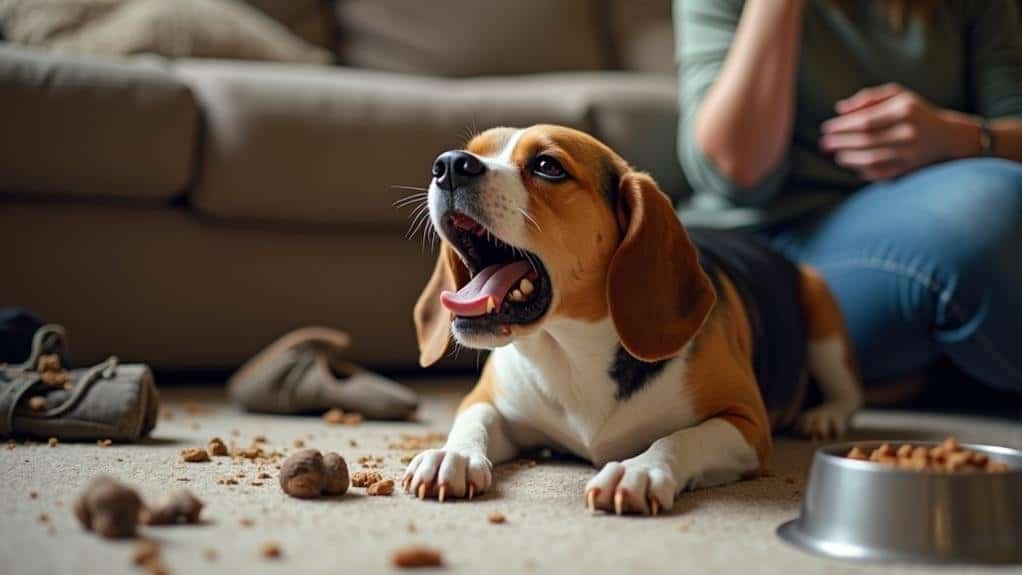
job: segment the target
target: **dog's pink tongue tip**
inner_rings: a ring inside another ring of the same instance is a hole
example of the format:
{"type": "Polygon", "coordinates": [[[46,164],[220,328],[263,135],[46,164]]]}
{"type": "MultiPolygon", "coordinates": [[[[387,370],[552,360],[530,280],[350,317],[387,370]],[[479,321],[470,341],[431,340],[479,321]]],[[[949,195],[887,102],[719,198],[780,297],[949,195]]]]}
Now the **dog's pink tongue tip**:
{"type": "Polygon", "coordinates": [[[444,291],[441,295],[441,302],[444,307],[456,315],[464,317],[471,317],[482,316],[501,306],[504,298],[516,283],[531,271],[531,266],[528,261],[521,260],[510,264],[502,265],[498,264],[487,267],[478,273],[471,281],[456,292],[444,291]]]}

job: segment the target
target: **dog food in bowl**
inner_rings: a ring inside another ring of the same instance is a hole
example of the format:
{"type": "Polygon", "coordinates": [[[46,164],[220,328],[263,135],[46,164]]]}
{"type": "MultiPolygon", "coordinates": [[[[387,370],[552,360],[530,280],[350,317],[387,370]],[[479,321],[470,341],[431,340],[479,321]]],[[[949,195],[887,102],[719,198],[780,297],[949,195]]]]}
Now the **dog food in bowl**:
{"type": "Polygon", "coordinates": [[[974,472],[1003,473],[1009,471],[1009,466],[1002,462],[991,459],[984,453],[968,449],[960,445],[954,437],[949,437],[937,446],[928,448],[920,445],[903,444],[896,449],[888,443],[884,443],[868,453],[856,445],[844,456],[850,459],[868,461],[909,470],[948,473],[963,473],[974,472]]]}

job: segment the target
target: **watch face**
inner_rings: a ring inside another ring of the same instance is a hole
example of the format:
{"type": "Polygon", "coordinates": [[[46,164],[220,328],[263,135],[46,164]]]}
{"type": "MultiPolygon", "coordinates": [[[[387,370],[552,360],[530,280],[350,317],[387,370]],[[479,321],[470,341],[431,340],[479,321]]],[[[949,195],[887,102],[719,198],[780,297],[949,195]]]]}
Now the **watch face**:
{"type": "Polygon", "coordinates": [[[994,140],[992,132],[986,122],[982,122],[980,126],[980,151],[983,156],[990,156],[994,155],[994,140]]]}

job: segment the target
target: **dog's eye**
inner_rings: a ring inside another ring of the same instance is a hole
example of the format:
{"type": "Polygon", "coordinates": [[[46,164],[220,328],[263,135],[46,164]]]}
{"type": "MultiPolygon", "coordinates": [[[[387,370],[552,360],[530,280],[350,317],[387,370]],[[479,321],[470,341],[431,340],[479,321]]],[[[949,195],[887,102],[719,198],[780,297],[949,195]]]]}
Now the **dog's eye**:
{"type": "Polygon", "coordinates": [[[567,177],[567,173],[559,162],[551,156],[543,155],[536,157],[533,163],[533,173],[545,179],[552,181],[561,181],[567,177]]]}

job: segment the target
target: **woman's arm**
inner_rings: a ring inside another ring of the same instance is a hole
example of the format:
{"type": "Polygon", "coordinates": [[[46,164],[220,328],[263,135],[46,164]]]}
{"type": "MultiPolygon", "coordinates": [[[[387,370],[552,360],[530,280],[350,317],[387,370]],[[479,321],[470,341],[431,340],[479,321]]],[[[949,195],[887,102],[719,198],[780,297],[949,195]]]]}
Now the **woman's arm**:
{"type": "MultiPolygon", "coordinates": [[[[897,84],[888,84],[863,90],[836,104],[838,115],[821,125],[821,149],[834,153],[837,163],[856,172],[866,180],[882,180],[896,177],[932,163],[981,155],[981,120],[975,116],[935,107],[916,94],[897,84]]],[[[972,83],[969,87],[976,113],[985,118],[993,140],[993,154],[1022,163],[1022,33],[1018,11],[1013,0],[989,0],[975,4],[967,28],[972,83]]]]}
{"type": "Polygon", "coordinates": [[[730,50],[719,75],[709,90],[695,120],[695,138],[699,145],[718,167],[738,185],[744,187],[755,186],[778,164],[790,147],[795,105],[795,75],[797,68],[804,0],[749,0],[745,6],[730,50]]]}
{"type": "Polygon", "coordinates": [[[682,107],[684,116],[680,145],[682,163],[688,177],[698,188],[718,192],[741,204],[762,204],[771,198],[783,179],[784,161],[790,148],[795,106],[795,82],[805,0],[747,0],[744,4],[735,0],[678,0],[675,4],[681,74],[682,107]]]}

